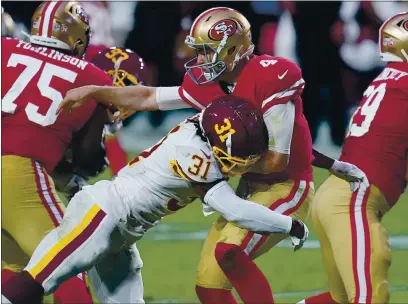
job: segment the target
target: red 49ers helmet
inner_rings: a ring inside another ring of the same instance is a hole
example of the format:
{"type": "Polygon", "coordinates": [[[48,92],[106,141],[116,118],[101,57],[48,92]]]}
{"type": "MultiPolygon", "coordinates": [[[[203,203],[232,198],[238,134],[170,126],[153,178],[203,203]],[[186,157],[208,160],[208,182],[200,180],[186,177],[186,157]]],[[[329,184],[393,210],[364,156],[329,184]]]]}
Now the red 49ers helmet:
{"type": "MultiPolygon", "coordinates": [[[[143,59],[137,54],[129,49],[127,49],[116,47],[112,47],[104,50],[94,57],[92,61],[93,64],[106,72],[113,80],[113,85],[119,87],[137,85],[145,83],[147,76],[147,67],[143,59]]],[[[134,113],[136,112],[121,108],[119,109],[119,118],[123,120],[134,113]]]]}
{"type": "Polygon", "coordinates": [[[251,104],[239,98],[232,96],[225,96],[214,101],[205,109],[201,115],[200,120],[201,126],[212,147],[213,153],[220,165],[223,173],[228,174],[242,174],[248,171],[249,167],[259,160],[262,154],[268,148],[268,138],[266,126],[259,111],[251,104]]]}

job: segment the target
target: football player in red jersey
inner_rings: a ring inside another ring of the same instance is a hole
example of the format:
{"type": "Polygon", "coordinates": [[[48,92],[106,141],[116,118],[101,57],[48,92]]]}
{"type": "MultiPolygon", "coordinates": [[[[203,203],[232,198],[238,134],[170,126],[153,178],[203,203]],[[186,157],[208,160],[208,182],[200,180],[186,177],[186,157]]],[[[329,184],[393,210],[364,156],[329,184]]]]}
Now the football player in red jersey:
{"type": "MultiPolygon", "coordinates": [[[[8,265],[24,266],[43,236],[58,225],[62,218],[64,208],[55,191],[53,180],[50,175],[72,141],[75,162],[84,169],[89,168],[89,158],[93,156],[93,148],[99,153],[102,133],[105,121],[88,125],[90,116],[107,117],[105,109],[93,101],[70,114],[56,115],[55,111],[68,90],[88,84],[111,85],[112,81],[104,72],[82,59],[88,46],[90,30],[86,13],[77,2],[68,2],[56,1],[42,3],[35,12],[32,19],[30,43],[15,39],[2,38],[2,48],[1,67],[3,75],[8,75],[2,79],[2,170],[4,178],[2,182],[2,260],[8,265]],[[82,137],[96,129],[98,136],[92,136],[90,141],[71,140],[75,137],[82,137]]],[[[54,294],[54,298],[57,303],[77,302],[91,303],[90,295],[82,279],[75,277],[61,286],[54,294]]],[[[6,268],[2,273],[2,279],[7,280],[14,273],[6,268]]]]}
{"type": "Polygon", "coordinates": [[[340,159],[356,165],[366,173],[371,183],[370,187],[361,187],[354,193],[350,193],[345,182],[331,175],[317,191],[312,210],[312,217],[316,232],[320,240],[323,260],[328,275],[330,292],[303,300],[298,303],[389,303],[388,269],[391,263],[391,255],[387,233],[381,222],[382,218],[398,200],[406,186],[408,139],[408,13],[401,13],[390,18],[379,29],[379,47],[382,60],[388,63],[378,77],[374,79],[363,95],[362,101],[351,119],[348,132],[340,159]]]}
{"type": "MultiPolygon", "coordinates": [[[[68,92],[60,109],[68,109],[84,102],[93,95],[104,102],[131,108],[135,110],[166,110],[190,107],[202,109],[219,97],[230,95],[248,100],[262,113],[269,132],[269,151],[251,168],[251,172],[244,175],[236,192],[241,196],[265,206],[277,212],[304,220],[309,213],[310,204],[313,197],[312,164],[313,159],[311,137],[307,122],[302,112],[302,101],[300,97],[305,83],[302,78],[301,71],[294,63],[284,58],[265,55],[252,55],[254,48],[251,39],[250,23],[242,14],[233,9],[218,7],[203,12],[194,22],[185,43],[196,51],[197,57],[184,64],[187,71],[181,87],[142,87],[107,89],[96,87],[86,87],[68,92]]],[[[266,252],[285,237],[279,235],[264,236],[239,228],[221,217],[211,229],[203,248],[198,272],[196,292],[202,303],[237,303],[230,291],[234,285],[244,303],[256,302],[273,303],[272,293],[266,279],[252,260],[266,252]]],[[[332,160],[317,154],[316,165],[325,167],[353,182],[366,181],[364,173],[350,164],[332,160]]],[[[230,127],[227,123],[218,127],[218,133],[223,134],[230,127]]]]}

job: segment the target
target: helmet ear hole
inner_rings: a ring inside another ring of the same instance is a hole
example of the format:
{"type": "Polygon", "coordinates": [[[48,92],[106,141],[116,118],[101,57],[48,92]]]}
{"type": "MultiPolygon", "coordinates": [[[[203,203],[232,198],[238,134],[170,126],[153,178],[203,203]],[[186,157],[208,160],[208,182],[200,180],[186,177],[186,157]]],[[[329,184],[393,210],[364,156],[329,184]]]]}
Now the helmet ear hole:
{"type": "Polygon", "coordinates": [[[234,53],[236,49],[236,46],[234,46],[229,49],[228,50],[228,55],[230,55],[234,53]]]}

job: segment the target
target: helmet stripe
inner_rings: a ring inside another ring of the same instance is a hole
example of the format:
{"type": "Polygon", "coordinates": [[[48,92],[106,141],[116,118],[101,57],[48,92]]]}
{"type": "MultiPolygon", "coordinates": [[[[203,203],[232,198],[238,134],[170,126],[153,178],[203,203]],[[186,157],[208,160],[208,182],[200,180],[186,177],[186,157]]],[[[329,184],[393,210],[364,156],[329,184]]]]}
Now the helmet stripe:
{"type": "MultiPolygon", "coordinates": [[[[57,4],[57,2],[49,2],[49,5],[45,8],[44,8],[42,16],[42,22],[43,22],[41,30],[41,36],[48,37],[48,30],[50,22],[50,17],[52,12],[54,8],[57,4]]],[[[52,19],[51,22],[52,24],[52,19]]]]}
{"type": "Polygon", "coordinates": [[[203,17],[211,12],[219,10],[223,11],[228,10],[232,10],[232,9],[225,7],[214,7],[216,8],[209,9],[200,14],[195,20],[192,25],[190,32],[190,36],[192,36],[194,35],[194,31],[197,24],[203,17]]]}
{"type": "Polygon", "coordinates": [[[48,30],[47,34],[49,38],[50,37],[52,36],[53,22],[56,12],[59,7],[62,3],[62,1],[57,1],[56,4],[52,10],[50,16],[50,21],[48,26],[48,30]]]}
{"type": "Polygon", "coordinates": [[[37,34],[41,35],[43,34],[42,32],[45,16],[44,18],[45,14],[45,13],[47,9],[51,2],[46,2],[46,3],[43,8],[41,15],[39,30],[39,33],[37,34]]]}

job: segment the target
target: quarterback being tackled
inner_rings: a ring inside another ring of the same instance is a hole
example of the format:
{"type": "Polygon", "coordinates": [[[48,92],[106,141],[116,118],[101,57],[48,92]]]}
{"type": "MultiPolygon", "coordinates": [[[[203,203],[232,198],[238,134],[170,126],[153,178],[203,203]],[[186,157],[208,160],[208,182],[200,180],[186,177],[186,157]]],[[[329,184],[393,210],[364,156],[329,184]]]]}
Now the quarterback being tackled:
{"type": "Polygon", "coordinates": [[[291,236],[295,249],[301,248],[308,236],[308,228],[300,221],[275,212],[261,205],[239,198],[223,177],[232,174],[242,174],[258,161],[267,147],[267,131],[261,116],[252,105],[236,97],[224,97],[212,103],[200,114],[181,123],[173,129],[158,143],[142,153],[121,170],[113,181],[101,181],[78,192],[69,203],[61,225],[47,234],[35,251],[30,261],[21,274],[2,284],[2,296],[4,301],[16,304],[25,303],[41,303],[43,295],[52,292],[62,282],[80,272],[96,266],[94,276],[99,280],[101,288],[107,279],[105,269],[111,268],[116,255],[124,253],[132,258],[123,268],[115,267],[113,271],[127,279],[127,284],[119,284],[120,295],[115,294],[115,302],[108,296],[100,300],[104,302],[125,303],[143,303],[143,286],[140,273],[141,260],[135,247],[135,242],[142,237],[148,229],[158,224],[161,218],[185,207],[198,197],[202,198],[206,212],[217,211],[228,221],[240,227],[263,235],[272,233],[291,236]]]}
{"type": "MultiPolygon", "coordinates": [[[[237,191],[238,195],[276,212],[303,220],[307,219],[314,194],[312,171],[312,164],[329,169],[335,174],[350,181],[354,191],[360,182],[367,183],[364,173],[353,165],[327,158],[313,150],[308,124],[302,112],[302,102],[301,95],[305,85],[300,68],[296,64],[285,58],[266,55],[254,55],[250,23],[240,12],[226,7],[217,7],[205,11],[196,18],[184,43],[196,52],[196,57],[185,64],[186,73],[181,86],[171,87],[149,87],[143,86],[124,88],[105,88],[98,86],[89,86],[68,92],[60,108],[67,110],[95,97],[102,102],[130,108],[137,111],[166,110],[190,107],[202,110],[213,100],[230,96],[247,100],[261,113],[266,125],[268,137],[268,148],[257,163],[241,178],[237,191]]],[[[197,274],[196,291],[201,303],[237,303],[231,291],[234,286],[243,302],[273,303],[272,292],[268,282],[253,260],[268,251],[287,236],[283,234],[278,234],[267,236],[251,232],[230,223],[227,218],[221,216],[214,224],[210,231],[203,247],[197,274]]]]}

